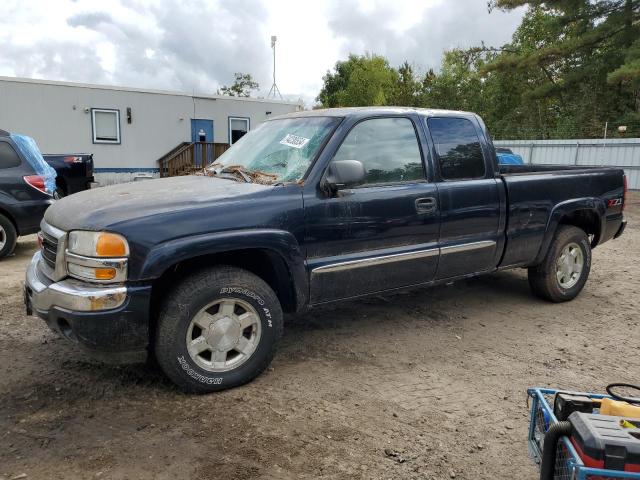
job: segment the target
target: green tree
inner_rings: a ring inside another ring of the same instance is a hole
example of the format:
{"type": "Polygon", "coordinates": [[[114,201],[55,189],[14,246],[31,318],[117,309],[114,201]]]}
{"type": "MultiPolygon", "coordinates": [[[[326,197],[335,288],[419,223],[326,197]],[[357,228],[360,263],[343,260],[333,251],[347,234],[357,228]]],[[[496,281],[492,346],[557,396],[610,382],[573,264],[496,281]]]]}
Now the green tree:
{"type": "Polygon", "coordinates": [[[390,97],[390,103],[397,106],[418,106],[420,99],[421,84],[416,78],[413,68],[406,60],[398,69],[396,82],[390,97]]]}
{"type": "Polygon", "coordinates": [[[601,137],[608,121],[608,136],[616,135],[616,125],[628,125],[627,136],[640,136],[640,0],[489,0],[490,8],[509,9],[526,6],[525,16],[509,43],[498,48],[490,48],[484,45],[468,49],[455,49],[445,52],[439,71],[430,70],[418,77],[408,61],[395,70],[385,58],[375,55],[360,56],[350,55],[348,59],[337,63],[334,70],[325,74],[323,87],[317,99],[325,107],[357,105],[400,105],[467,110],[480,113],[495,138],[556,138],[601,137]]]}
{"type": "Polygon", "coordinates": [[[234,76],[235,77],[234,82],[231,86],[224,86],[219,90],[225,95],[243,97],[250,97],[252,91],[259,89],[259,84],[254,81],[251,74],[235,73],[234,76]]]}
{"type": "Polygon", "coordinates": [[[357,106],[387,105],[393,99],[394,89],[398,79],[398,72],[390,66],[387,60],[383,56],[369,54],[361,56],[351,54],[346,61],[337,61],[333,72],[328,71],[323,78],[323,86],[316,100],[324,107],[357,106]]]}
{"type": "Polygon", "coordinates": [[[529,88],[524,94],[524,104],[540,98],[543,108],[541,118],[551,136],[600,136],[606,121],[613,123],[631,122],[639,135],[640,122],[638,117],[640,89],[638,83],[640,67],[640,2],[636,0],[554,0],[550,1],[494,0],[489,5],[495,8],[510,9],[525,5],[529,7],[522,24],[515,33],[512,41],[486,70],[504,73],[510,71],[525,73],[530,77],[529,88]]]}

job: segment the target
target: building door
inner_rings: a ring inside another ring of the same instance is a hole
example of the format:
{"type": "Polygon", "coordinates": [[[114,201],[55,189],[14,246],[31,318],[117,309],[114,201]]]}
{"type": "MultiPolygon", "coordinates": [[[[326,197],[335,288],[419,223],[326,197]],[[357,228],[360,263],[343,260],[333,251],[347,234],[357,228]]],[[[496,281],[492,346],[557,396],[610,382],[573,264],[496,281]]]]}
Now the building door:
{"type": "Polygon", "coordinates": [[[191,119],[191,141],[195,143],[195,162],[196,166],[202,166],[203,160],[204,158],[207,165],[213,162],[214,154],[214,150],[213,145],[206,145],[206,143],[213,143],[214,141],[213,120],[207,119],[191,119]]]}

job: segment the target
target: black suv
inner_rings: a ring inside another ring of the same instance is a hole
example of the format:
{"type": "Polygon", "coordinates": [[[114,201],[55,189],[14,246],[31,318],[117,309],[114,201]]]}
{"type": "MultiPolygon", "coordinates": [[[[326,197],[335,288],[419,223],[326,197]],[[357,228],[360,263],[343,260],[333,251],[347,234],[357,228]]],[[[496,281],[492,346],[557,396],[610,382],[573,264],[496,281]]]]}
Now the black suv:
{"type": "Polygon", "coordinates": [[[45,211],[52,202],[52,196],[46,192],[45,179],[37,173],[21,152],[7,131],[0,130],[0,258],[10,255],[14,250],[18,236],[32,234],[37,232],[45,211]]]}

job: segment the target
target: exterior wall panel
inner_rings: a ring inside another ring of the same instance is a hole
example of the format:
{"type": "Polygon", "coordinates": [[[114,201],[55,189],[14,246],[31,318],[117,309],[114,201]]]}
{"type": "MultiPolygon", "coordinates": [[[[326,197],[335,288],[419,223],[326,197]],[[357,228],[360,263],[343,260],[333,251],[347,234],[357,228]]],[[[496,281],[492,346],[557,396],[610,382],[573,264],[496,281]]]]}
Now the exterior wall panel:
{"type": "Polygon", "coordinates": [[[35,139],[43,153],[93,153],[97,180],[104,184],[127,180],[140,172],[154,172],[157,168],[156,160],[182,142],[191,141],[191,118],[214,120],[214,142],[228,143],[228,116],[250,117],[250,127],[254,128],[269,117],[299,110],[298,104],[257,99],[241,99],[207,95],[195,96],[174,92],[149,91],[105,86],[86,85],[0,77],[0,129],[28,135],[35,139]],[[120,115],[121,144],[94,144],[92,134],[91,108],[119,109],[120,115]],[[131,108],[132,122],[127,123],[127,108],[131,108]]]}

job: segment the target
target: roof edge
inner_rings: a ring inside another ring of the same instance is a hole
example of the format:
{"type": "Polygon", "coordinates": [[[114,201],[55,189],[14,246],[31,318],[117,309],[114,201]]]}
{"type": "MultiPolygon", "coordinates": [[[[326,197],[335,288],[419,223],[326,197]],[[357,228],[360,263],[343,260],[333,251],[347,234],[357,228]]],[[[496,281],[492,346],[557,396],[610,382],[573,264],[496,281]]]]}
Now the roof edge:
{"type": "Polygon", "coordinates": [[[59,86],[81,88],[100,90],[123,91],[136,93],[153,94],[176,96],[183,96],[197,99],[224,100],[278,104],[301,106],[301,103],[292,101],[276,100],[262,98],[242,97],[219,95],[212,95],[195,92],[191,94],[186,92],[166,90],[149,89],[112,85],[82,83],[20,77],[0,76],[0,81],[18,83],[38,84],[55,86],[59,86]]]}

